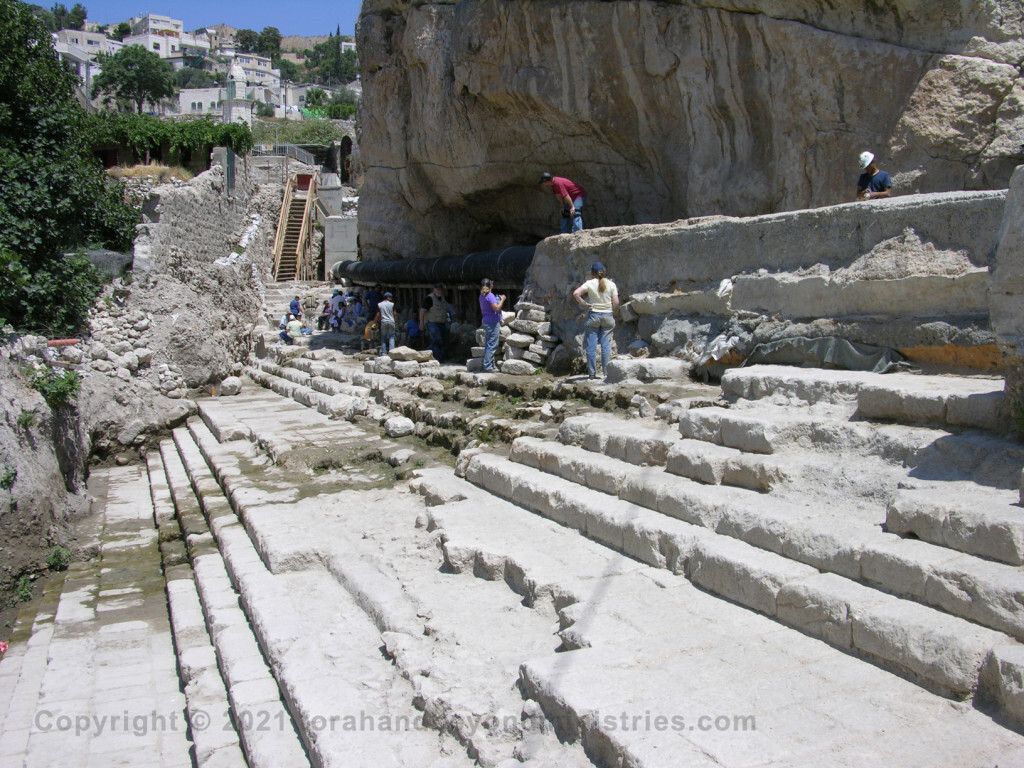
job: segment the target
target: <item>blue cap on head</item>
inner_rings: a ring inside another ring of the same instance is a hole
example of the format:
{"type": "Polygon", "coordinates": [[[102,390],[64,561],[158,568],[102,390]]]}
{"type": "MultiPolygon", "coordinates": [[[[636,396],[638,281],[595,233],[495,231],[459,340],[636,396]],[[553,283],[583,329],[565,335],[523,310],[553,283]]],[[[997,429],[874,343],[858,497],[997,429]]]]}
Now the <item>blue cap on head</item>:
{"type": "Polygon", "coordinates": [[[591,272],[595,274],[601,272],[605,271],[604,265],[599,260],[593,263],[591,268],[591,272]]]}

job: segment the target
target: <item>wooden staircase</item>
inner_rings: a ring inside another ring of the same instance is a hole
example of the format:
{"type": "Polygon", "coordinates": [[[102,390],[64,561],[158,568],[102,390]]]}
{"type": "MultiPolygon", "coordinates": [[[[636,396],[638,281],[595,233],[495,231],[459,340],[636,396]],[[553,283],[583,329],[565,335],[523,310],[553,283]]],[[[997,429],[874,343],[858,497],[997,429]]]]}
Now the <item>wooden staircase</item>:
{"type": "Polygon", "coordinates": [[[275,281],[308,280],[315,279],[315,264],[311,252],[312,232],[317,193],[317,177],[313,174],[299,174],[290,178],[286,187],[279,220],[274,252],[274,277],[275,281]]]}

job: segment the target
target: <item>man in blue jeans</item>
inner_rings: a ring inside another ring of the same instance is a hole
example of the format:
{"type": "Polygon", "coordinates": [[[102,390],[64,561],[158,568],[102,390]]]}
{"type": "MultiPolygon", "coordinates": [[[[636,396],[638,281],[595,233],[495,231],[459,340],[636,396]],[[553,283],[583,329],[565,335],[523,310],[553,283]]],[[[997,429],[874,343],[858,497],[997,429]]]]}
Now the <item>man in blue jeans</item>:
{"type": "Polygon", "coordinates": [[[539,184],[552,191],[562,213],[561,233],[580,232],[583,228],[581,212],[586,200],[586,190],[568,179],[561,177],[554,177],[549,173],[545,172],[540,177],[539,184]]]}
{"type": "Polygon", "coordinates": [[[448,304],[444,296],[444,285],[436,282],[431,293],[427,295],[420,308],[420,317],[419,328],[421,332],[426,332],[430,347],[436,360],[442,363],[447,350],[449,338],[448,319],[448,304]]]}

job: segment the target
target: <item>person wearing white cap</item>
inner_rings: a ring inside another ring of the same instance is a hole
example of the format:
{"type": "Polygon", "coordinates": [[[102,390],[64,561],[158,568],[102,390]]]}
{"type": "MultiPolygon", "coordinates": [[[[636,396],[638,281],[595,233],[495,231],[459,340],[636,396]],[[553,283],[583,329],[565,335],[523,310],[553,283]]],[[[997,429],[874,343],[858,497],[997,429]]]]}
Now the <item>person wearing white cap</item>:
{"type": "Polygon", "coordinates": [[[856,200],[867,200],[890,197],[892,184],[890,175],[886,172],[879,169],[875,162],[875,155],[869,151],[863,151],[859,157],[859,163],[861,174],[858,179],[856,200]]]}

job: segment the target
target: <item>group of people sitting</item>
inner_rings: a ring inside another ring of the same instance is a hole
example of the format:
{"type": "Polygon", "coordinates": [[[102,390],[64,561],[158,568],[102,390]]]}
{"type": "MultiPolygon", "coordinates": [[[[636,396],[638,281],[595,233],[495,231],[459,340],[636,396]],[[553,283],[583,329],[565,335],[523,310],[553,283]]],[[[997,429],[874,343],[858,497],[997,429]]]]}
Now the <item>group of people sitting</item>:
{"type": "Polygon", "coordinates": [[[351,291],[343,292],[339,289],[335,289],[330,299],[326,299],[317,320],[318,330],[325,330],[358,332],[358,326],[365,324],[369,314],[368,306],[372,292],[368,293],[366,304],[360,295],[351,291]]]}

